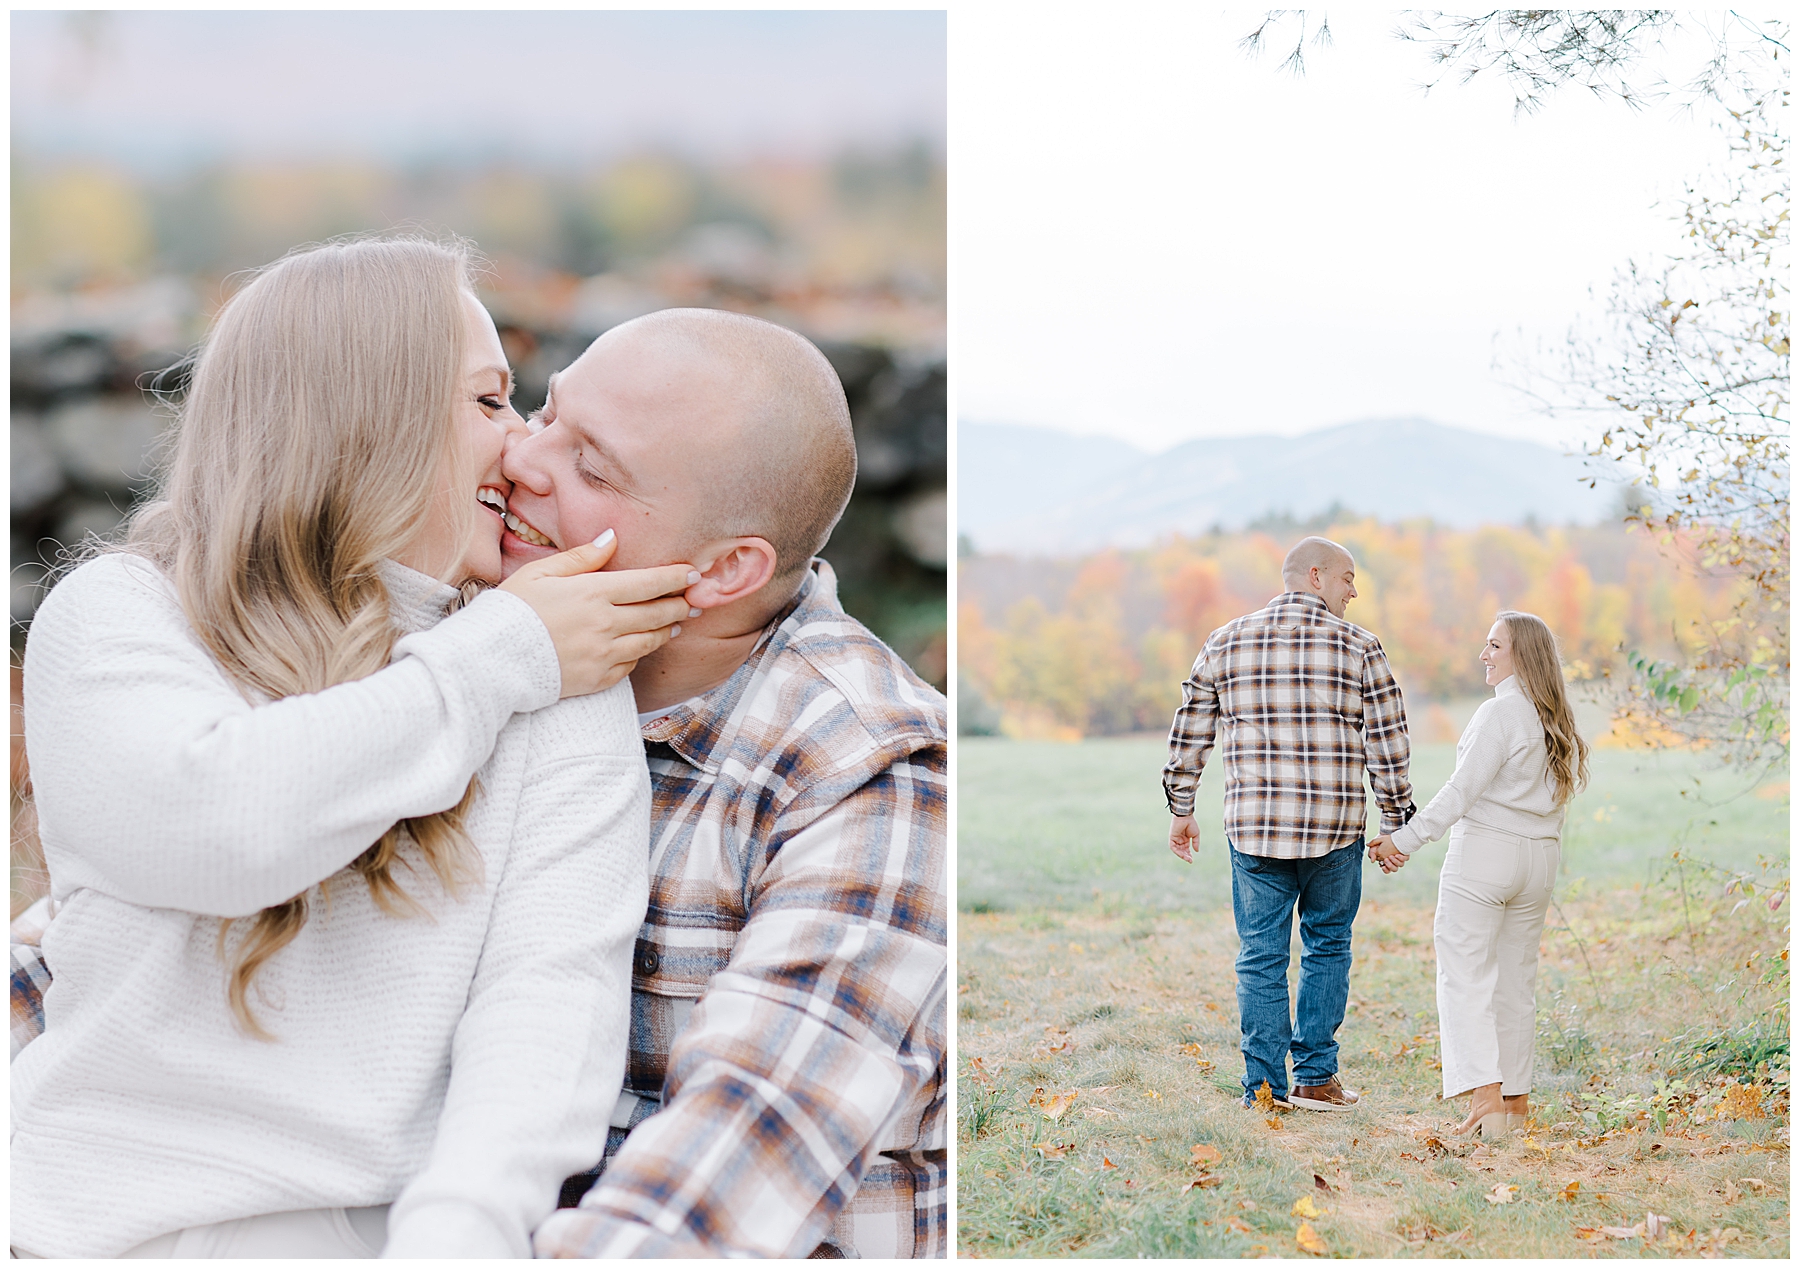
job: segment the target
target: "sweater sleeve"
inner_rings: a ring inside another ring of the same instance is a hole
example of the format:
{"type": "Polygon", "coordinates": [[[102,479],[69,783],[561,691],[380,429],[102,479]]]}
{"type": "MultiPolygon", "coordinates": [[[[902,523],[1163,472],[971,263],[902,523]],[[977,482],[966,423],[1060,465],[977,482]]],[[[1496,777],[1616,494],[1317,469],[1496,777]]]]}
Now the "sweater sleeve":
{"type": "Polygon", "coordinates": [[[608,1119],[623,1084],[629,1028],[632,954],[648,903],[650,782],[628,682],[595,696],[572,699],[532,715],[527,779],[469,1002],[454,1036],[450,1079],[429,1162],[391,1208],[385,1257],[529,1257],[531,1233],[555,1208],[562,1179],[592,1166],[604,1152],[608,1119]]]}
{"type": "Polygon", "coordinates": [[[1470,722],[1458,755],[1457,765],[1451,779],[1411,821],[1392,833],[1392,841],[1406,855],[1414,853],[1425,843],[1441,837],[1489,788],[1509,756],[1509,746],[1504,731],[1504,720],[1494,701],[1490,700],[1479,707],[1470,722]]]}
{"type": "Polygon", "coordinates": [[[24,660],[26,737],[45,852],[58,893],[87,886],[132,903],[224,917],[244,916],[289,898],[342,868],[400,819],[442,811],[456,802],[511,715],[556,701],[560,680],[554,646],[530,606],[505,592],[489,592],[431,629],[399,640],[390,666],[359,680],[261,705],[249,704],[193,634],[166,579],[144,560],[113,554],[84,564],[51,591],[34,620],[24,660]]]}

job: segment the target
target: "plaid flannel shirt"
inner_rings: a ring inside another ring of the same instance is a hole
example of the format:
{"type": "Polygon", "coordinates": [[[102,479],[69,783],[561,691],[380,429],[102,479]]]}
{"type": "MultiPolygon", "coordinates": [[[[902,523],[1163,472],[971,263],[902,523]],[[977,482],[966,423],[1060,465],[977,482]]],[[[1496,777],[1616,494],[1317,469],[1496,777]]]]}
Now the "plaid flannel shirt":
{"type": "MultiPolygon", "coordinates": [[[[538,1255],[592,1256],[718,1254],[944,1256],[947,1248],[946,1043],[947,893],[946,717],[944,699],[837,604],[834,577],[823,561],[730,681],[644,726],[653,790],[651,901],[637,949],[627,1080],[601,1169],[564,1185],[565,1203],[537,1234],[538,1255]]],[[[14,925],[13,1050],[40,1032],[46,971],[25,918],[14,925]]]]}
{"type": "Polygon", "coordinates": [[[1225,774],[1224,820],[1227,837],[1240,853],[1287,859],[1320,857],[1351,843],[1364,832],[1367,811],[1362,772],[1367,769],[1380,811],[1383,833],[1399,828],[1414,813],[1404,703],[1378,638],[1330,611],[1317,595],[1290,592],[1212,632],[1195,663],[1169,736],[1170,757],[1162,775],[1169,808],[1174,815],[1191,815],[1202,770],[1215,743],[1222,745],[1225,774]]]}

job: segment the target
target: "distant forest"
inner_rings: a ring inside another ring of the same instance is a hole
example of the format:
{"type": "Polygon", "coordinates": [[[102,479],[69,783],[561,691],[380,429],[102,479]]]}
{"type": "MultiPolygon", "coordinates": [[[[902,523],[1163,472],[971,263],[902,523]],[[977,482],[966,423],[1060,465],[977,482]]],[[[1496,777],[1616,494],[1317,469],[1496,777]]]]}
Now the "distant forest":
{"type": "Polygon", "coordinates": [[[1358,594],[1345,615],[1380,638],[1403,689],[1413,701],[1443,701],[1486,693],[1477,656],[1498,608],[1517,608],[1541,615],[1561,639],[1566,672],[1575,683],[1606,678],[1630,651],[1679,660],[1695,645],[1696,624],[1726,617],[1738,584],[1676,563],[1684,546],[1615,524],[1589,528],[1490,527],[1456,531],[1421,522],[1391,525],[1365,520],[1173,539],[1153,548],[1050,561],[970,554],[959,560],[960,722],[966,732],[1066,738],[1167,729],[1193,661],[1210,631],[1280,593],[1280,560],[1307,529],[1343,542],[1356,556],[1358,594]]]}

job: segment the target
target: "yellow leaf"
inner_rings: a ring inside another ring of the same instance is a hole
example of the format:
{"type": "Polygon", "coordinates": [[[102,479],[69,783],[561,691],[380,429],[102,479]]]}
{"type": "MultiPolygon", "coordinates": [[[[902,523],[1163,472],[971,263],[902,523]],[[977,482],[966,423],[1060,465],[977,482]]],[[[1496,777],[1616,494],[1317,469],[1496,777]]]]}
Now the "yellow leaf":
{"type": "Polygon", "coordinates": [[[1039,1108],[1044,1117],[1053,1121],[1059,1120],[1073,1104],[1079,1094],[1079,1090],[1071,1090],[1051,1096],[1039,1108]]]}
{"type": "Polygon", "coordinates": [[[1327,1244],[1314,1230],[1310,1223],[1303,1222],[1296,1231],[1296,1243],[1301,1250],[1313,1255],[1327,1255],[1329,1250],[1327,1244]]]}
{"type": "Polygon", "coordinates": [[[1281,1131],[1283,1127],[1282,1121],[1277,1117],[1270,1116],[1265,1121],[1271,1130],[1281,1131]]]}
{"type": "Polygon", "coordinates": [[[1521,1187],[1502,1184],[1496,1186],[1494,1191],[1483,1196],[1488,1202],[1498,1204],[1511,1203],[1521,1187]]]}
{"type": "Polygon", "coordinates": [[[1304,1195],[1293,1204],[1291,1211],[1292,1215],[1309,1219],[1319,1218],[1327,1213],[1315,1205],[1311,1195],[1304,1195]]]}
{"type": "Polygon", "coordinates": [[[1217,1148],[1208,1144],[1195,1144],[1190,1151],[1190,1164],[1195,1167],[1206,1168],[1221,1160],[1222,1154],[1217,1148]]]}
{"type": "Polygon", "coordinates": [[[1569,1182],[1557,1196],[1564,1201],[1573,1202],[1577,1198],[1581,1183],[1577,1180],[1569,1182]]]}

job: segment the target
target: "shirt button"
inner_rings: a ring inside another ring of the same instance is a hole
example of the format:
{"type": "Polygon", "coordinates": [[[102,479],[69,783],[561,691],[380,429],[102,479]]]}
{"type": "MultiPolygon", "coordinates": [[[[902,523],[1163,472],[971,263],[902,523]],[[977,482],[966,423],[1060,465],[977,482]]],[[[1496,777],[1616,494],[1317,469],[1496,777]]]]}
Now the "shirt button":
{"type": "Polygon", "coordinates": [[[639,952],[636,962],[637,971],[643,976],[653,976],[658,970],[660,966],[660,957],[656,949],[649,945],[644,945],[639,952]]]}

